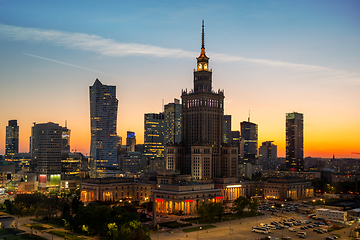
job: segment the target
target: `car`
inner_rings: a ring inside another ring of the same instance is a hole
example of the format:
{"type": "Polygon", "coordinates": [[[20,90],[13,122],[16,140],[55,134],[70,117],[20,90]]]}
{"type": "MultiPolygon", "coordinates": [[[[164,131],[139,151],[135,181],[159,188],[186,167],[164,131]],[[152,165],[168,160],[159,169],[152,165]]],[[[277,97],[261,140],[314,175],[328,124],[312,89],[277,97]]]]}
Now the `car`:
{"type": "Polygon", "coordinates": [[[332,237],[327,237],[324,239],[329,240],[334,240],[334,238],[332,237]]]}
{"type": "Polygon", "coordinates": [[[313,225],[309,225],[306,227],[310,228],[314,228],[314,226],[313,225]]]}
{"type": "Polygon", "coordinates": [[[321,234],[325,233],[321,230],[318,230],[317,233],[321,234]]]}
{"type": "Polygon", "coordinates": [[[301,230],[306,230],[306,227],[300,227],[301,230]]]}
{"type": "Polygon", "coordinates": [[[300,235],[299,238],[305,238],[305,236],[304,235],[300,235]]]}
{"type": "Polygon", "coordinates": [[[289,228],[288,230],[292,232],[296,232],[296,229],[294,228],[289,228]]]}

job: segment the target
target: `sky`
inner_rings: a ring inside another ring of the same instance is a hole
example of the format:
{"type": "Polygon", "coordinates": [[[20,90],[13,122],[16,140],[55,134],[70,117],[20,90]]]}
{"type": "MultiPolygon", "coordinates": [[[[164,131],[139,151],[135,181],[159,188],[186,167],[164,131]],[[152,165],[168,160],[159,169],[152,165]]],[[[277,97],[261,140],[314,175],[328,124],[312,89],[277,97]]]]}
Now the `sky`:
{"type": "Polygon", "coordinates": [[[90,121],[89,88],[98,77],[103,84],[116,86],[119,101],[117,131],[124,141],[128,130],[135,131],[137,143],[144,143],[144,113],[157,113],[162,111],[163,105],[172,102],[174,98],[180,99],[182,89],[193,89],[193,74],[201,45],[201,21],[205,20],[205,47],[213,74],[213,90],[223,89],[225,93],[225,114],[232,115],[232,130],[239,130],[241,121],[247,121],[250,112],[250,120],[258,125],[259,147],[263,141],[273,141],[278,147],[278,157],[285,157],[285,113],[294,112],[304,113],[304,156],[329,158],[334,157],[353,158],[360,157],[352,152],[360,154],[360,0],[339,0],[227,1],[102,1],[80,0],[76,1],[0,0],[0,155],[5,153],[5,132],[8,120],[17,119],[20,130],[20,152],[29,152],[29,139],[33,123],[56,122],[71,129],[71,149],[89,154],[90,142],[90,121]]]}

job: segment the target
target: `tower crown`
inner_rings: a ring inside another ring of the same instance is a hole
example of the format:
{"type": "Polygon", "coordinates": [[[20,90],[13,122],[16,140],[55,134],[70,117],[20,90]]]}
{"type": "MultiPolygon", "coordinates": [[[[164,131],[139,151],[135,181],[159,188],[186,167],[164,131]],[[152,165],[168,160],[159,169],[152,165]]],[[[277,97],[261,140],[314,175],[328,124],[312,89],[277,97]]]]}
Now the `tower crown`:
{"type": "Polygon", "coordinates": [[[208,65],[209,59],[206,55],[205,51],[204,34],[204,20],[202,20],[202,40],[201,51],[199,57],[197,59],[197,71],[209,71],[209,69],[208,65]]]}

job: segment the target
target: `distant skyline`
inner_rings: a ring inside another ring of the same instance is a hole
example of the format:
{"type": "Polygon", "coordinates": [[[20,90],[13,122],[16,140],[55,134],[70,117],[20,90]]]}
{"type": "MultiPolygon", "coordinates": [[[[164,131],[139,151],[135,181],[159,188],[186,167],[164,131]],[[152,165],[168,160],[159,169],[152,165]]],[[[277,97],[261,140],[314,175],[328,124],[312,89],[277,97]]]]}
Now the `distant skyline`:
{"type": "Polygon", "coordinates": [[[304,114],[304,157],[344,157],[359,158],[351,152],[360,152],[360,14],[360,1],[354,0],[345,1],[329,0],[309,1],[208,1],[204,4],[191,1],[133,1],[129,2],[97,1],[18,1],[2,0],[0,6],[0,153],[5,154],[5,136],[8,120],[16,119],[19,127],[19,152],[28,152],[32,123],[55,122],[65,127],[65,119],[71,132],[71,150],[78,150],[88,155],[90,151],[90,117],[89,88],[97,77],[103,84],[116,86],[116,95],[119,101],[117,130],[119,135],[126,140],[126,130],[135,131],[137,143],[143,143],[144,131],[144,113],[160,113],[163,109],[162,103],[167,104],[180,97],[182,89],[191,89],[193,85],[193,73],[200,50],[201,40],[201,20],[205,19],[205,46],[213,74],[213,90],[224,89],[225,99],[225,115],[232,115],[232,130],[240,130],[240,121],[247,121],[249,109],[251,113],[250,121],[258,124],[259,147],[263,141],[273,141],[278,147],[278,157],[285,157],[285,127],[286,113],[295,111],[304,114]]]}

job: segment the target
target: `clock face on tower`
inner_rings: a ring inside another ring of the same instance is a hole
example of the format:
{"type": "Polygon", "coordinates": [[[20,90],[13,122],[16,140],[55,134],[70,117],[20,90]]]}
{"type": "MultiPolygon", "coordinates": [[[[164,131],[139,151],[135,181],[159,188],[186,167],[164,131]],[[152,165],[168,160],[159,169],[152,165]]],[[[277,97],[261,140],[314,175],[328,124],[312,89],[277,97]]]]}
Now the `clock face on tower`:
{"type": "Polygon", "coordinates": [[[202,69],[202,65],[200,64],[198,64],[198,68],[199,70],[202,69]]]}

